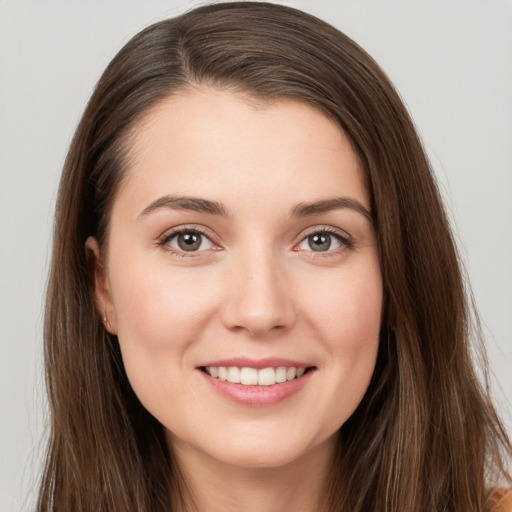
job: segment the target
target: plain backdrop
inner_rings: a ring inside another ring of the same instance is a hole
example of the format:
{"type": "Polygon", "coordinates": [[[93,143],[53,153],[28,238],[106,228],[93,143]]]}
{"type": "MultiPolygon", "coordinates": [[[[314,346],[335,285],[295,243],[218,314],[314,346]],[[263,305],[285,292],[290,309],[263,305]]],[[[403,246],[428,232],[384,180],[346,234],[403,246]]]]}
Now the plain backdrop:
{"type": "MultiPolygon", "coordinates": [[[[94,85],[107,63],[129,38],[149,23],[178,14],[199,2],[155,1],[12,0],[0,2],[0,294],[0,326],[1,342],[0,365],[0,512],[16,512],[33,510],[45,430],[44,380],[42,373],[42,326],[43,298],[49,255],[53,208],[60,171],[71,136],[94,85]]],[[[512,425],[509,398],[512,392],[512,3],[506,0],[403,0],[399,1],[357,0],[298,0],[283,2],[320,16],[348,34],[373,55],[392,79],[407,104],[434,165],[452,219],[485,328],[497,402],[510,432],[512,425]]]]}

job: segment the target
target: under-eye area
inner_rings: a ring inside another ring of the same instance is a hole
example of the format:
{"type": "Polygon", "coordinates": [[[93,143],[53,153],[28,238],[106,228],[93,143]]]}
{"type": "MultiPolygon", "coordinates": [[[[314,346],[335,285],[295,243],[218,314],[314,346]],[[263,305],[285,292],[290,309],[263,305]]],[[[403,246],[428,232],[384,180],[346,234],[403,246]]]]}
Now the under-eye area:
{"type": "Polygon", "coordinates": [[[316,367],[296,367],[290,366],[270,367],[259,369],[250,367],[222,366],[206,366],[199,369],[211,377],[227,382],[249,386],[249,385],[270,386],[301,378],[303,375],[316,369],[316,367]]]}

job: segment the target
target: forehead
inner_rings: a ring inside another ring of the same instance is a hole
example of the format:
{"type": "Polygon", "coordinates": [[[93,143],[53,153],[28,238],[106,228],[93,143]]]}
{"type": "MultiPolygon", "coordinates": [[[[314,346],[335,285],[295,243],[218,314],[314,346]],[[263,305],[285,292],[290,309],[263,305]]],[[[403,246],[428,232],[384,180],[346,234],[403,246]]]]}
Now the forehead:
{"type": "Polygon", "coordinates": [[[248,198],[265,197],[270,205],[285,204],[287,198],[295,202],[323,199],[336,195],[354,196],[369,209],[369,200],[359,159],[342,130],[321,111],[299,101],[287,100],[265,103],[224,90],[202,88],[186,90],[172,95],[159,103],[149,111],[133,130],[124,185],[120,195],[144,208],[144,204],[166,193],[200,196],[229,203],[246,202],[242,204],[234,204],[234,211],[246,205],[248,198]]]}

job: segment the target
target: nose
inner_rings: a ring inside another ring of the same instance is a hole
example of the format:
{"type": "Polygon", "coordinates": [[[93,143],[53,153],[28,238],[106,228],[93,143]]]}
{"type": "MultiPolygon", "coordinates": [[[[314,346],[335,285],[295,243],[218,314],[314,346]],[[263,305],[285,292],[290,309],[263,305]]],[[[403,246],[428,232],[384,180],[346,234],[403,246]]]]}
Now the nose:
{"type": "Polygon", "coordinates": [[[293,294],[293,283],[286,270],[284,262],[280,260],[279,256],[268,252],[259,251],[248,256],[240,256],[237,261],[232,263],[229,270],[229,277],[224,284],[225,290],[223,307],[221,313],[221,319],[226,328],[232,331],[246,332],[252,337],[261,337],[288,329],[295,323],[296,315],[293,294]]]}

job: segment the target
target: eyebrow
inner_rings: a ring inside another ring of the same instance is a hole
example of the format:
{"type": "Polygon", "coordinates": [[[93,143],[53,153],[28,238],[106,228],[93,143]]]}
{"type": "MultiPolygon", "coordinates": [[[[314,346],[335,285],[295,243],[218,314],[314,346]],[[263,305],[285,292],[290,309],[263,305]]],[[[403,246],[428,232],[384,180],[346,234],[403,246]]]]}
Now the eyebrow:
{"type": "Polygon", "coordinates": [[[351,209],[361,214],[373,223],[374,220],[372,215],[369,210],[364,207],[360,202],[352,198],[344,197],[338,197],[314,202],[298,204],[292,211],[292,217],[305,217],[320,214],[339,209],[351,209]]]}
{"type": "Polygon", "coordinates": [[[172,209],[192,211],[225,217],[229,216],[227,211],[221,203],[204,199],[184,196],[170,196],[166,195],[154,201],[139,214],[139,218],[144,217],[159,209],[166,208],[172,209]]]}
{"type": "MultiPolygon", "coordinates": [[[[157,210],[165,208],[197,212],[224,217],[229,217],[230,215],[224,206],[218,202],[205,199],[186,196],[171,196],[167,195],[157,199],[150,204],[139,214],[139,219],[146,216],[157,210]]],[[[300,203],[291,210],[291,217],[304,217],[316,215],[339,209],[351,209],[361,214],[371,222],[374,220],[372,214],[358,201],[354,199],[346,197],[340,197],[307,203],[300,203]]]]}

